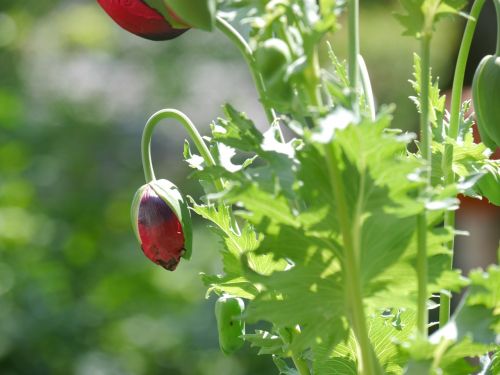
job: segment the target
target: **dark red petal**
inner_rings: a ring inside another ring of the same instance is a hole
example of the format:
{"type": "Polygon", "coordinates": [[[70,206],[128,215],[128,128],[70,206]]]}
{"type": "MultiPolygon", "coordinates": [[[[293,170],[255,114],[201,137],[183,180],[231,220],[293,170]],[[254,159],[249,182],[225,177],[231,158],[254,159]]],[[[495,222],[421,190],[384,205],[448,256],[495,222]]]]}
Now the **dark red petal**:
{"type": "Polygon", "coordinates": [[[96,0],[110,17],[119,25],[126,30],[136,35],[152,40],[164,40],[173,39],[188,30],[186,29],[175,29],[166,21],[160,13],[150,7],[142,1],[138,0],[96,0]]]}
{"type": "Polygon", "coordinates": [[[144,192],[139,205],[138,222],[138,227],[142,250],[149,259],[169,270],[173,271],[179,262],[184,249],[184,245],[185,241],[181,224],[177,217],[170,207],[156,194],[152,188],[148,186],[144,192]]]}

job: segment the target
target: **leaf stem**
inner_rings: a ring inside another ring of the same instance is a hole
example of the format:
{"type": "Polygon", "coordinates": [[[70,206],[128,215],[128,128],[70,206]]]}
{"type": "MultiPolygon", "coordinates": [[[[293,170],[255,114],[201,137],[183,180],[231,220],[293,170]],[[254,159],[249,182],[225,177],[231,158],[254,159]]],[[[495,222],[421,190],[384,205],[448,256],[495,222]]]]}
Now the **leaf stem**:
{"type": "Polygon", "coordinates": [[[358,88],[359,71],[358,58],[360,49],[359,44],[359,0],[349,0],[348,5],[348,44],[349,48],[348,55],[348,71],[351,94],[351,105],[354,112],[357,116],[359,113],[358,88]]]}
{"type": "MultiPolygon", "coordinates": [[[[207,166],[215,166],[215,161],[197,129],[188,117],[183,113],[174,109],[163,109],[153,114],[148,120],[143,131],[141,146],[142,161],[146,182],[156,180],[151,157],[151,140],[154,129],[159,122],[165,119],[173,119],[180,123],[185,129],[197,148],[204,160],[207,166]]],[[[218,191],[223,191],[223,185],[221,179],[214,179],[214,185],[218,191]]]]}
{"type": "MultiPolygon", "coordinates": [[[[450,121],[447,137],[452,140],[456,140],[458,136],[463,86],[466,66],[470,49],[478,18],[486,0],[476,0],[473,5],[465,29],[461,43],[454,75],[451,97],[450,114],[450,121]]],[[[455,176],[452,168],[453,162],[454,147],[452,143],[446,142],[442,163],[442,168],[444,176],[444,186],[454,183],[455,176]]],[[[450,315],[450,297],[449,292],[443,291],[440,295],[439,326],[442,327],[449,321],[450,315]]],[[[455,227],[455,211],[445,211],[444,222],[445,227],[455,227]]],[[[452,269],[454,243],[453,238],[445,244],[447,249],[451,252],[451,258],[447,268],[452,269]]],[[[500,4],[500,0],[495,0],[495,4],[500,4]]],[[[500,11],[500,6],[497,6],[497,12],[500,11]]],[[[498,41],[500,39],[500,28],[499,33],[498,41]]]]}
{"type": "MultiPolygon", "coordinates": [[[[431,32],[423,34],[421,38],[421,92],[420,109],[421,115],[420,119],[421,141],[421,147],[420,149],[422,157],[426,162],[426,170],[425,174],[426,184],[426,189],[431,187],[431,152],[432,134],[430,129],[429,112],[430,61],[430,54],[431,32]]],[[[417,216],[417,271],[418,285],[417,308],[417,329],[419,334],[423,337],[427,337],[428,333],[428,319],[427,300],[428,296],[427,285],[428,280],[427,253],[427,215],[425,211],[417,216]]]]}
{"type": "Polygon", "coordinates": [[[339,167],[339,159],[336,154],[335,144],[331,143],[325,146],[326,160],[331,184],[338,206],[338,212],[344,248],[344,263],[343,272],[345,280],[344,284],[346,288],[345,292],[348,309],[348,316],[353,328],[353,331],[359,346],[360,356],[361,374],[374,375],[380,373],[380,368],[375,357],[368,334],[362,296],[361,276],[359,266],[359,261],[358,252],[355,248],[351,221],[349,215],[342,177],[339,167]]]}

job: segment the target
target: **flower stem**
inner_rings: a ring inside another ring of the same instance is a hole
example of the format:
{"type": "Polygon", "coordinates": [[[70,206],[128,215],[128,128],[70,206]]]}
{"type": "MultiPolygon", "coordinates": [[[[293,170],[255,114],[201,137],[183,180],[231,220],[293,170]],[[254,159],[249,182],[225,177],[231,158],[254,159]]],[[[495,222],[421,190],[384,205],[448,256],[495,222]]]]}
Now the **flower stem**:
{"type": "Polygon", "coordinates": [[[226,21],[220,17],[216,17],[216,25],[220,31],[224,33],[236,46],[240,51],[247,64],[251,74],[261,102],[263,105],[269,123],[273,123],[276,117],[275,111],[266,105],[266,92],[263,80],[256,66],[255,59],[251,48],[242,36],[226,21]]]}
{"type": "MultiPolygon", "coordinates": [[[[430,52],[431,32],[422,34],[421,43],[421,89],[420,112],[421,147],[420,149],[422,157],[426,162],[426,170],[425,175],[427,189],[431,186],[431,152],[432,134],[430,129],[429,112],[430,61],[430,52]]],[[[425,211],[417,216],[417,276],[418,280],[417,311],[417,329],[419,334],[423,337],[427,337],[428,333],[428,319],[427,300],[428,296],[427,285],[428,280],[427,253],[427,215],[425,211]]]]}
{"type": "Polygon", "coordinates": [[[356,115],[359,114],[358,85],[359,68],[358,63],[359,49],[360,51],[359,42],[359,0],[349,0],[348,5],[348,44],[349,48],[348,57],[348,71],[351,94],[351,105],[353,110],[356,115]]]}
{"type": "MultiPolygon", "coordinates": [[[[188,117],[183,113],[174,109],[163,109],[153,114],[148,120],[144,129],[141,144],[141,150],[142,160],[146,183],[155,180],[155,176],[152,163],[150,146],[153,132],[156,125],[163,119],[173,119],[179,122],[185,129],[197,148],[204,160],[207,166],[214,166],[215,162],[209,150],[197,129],[188,117]]],[[[213,181],[217,191],[223,191],[223,186],[222,181],[218,178],[213,181]]]]}
{"type": "MultiPolygon", "coordinates": [[[[450,121],[447,137],[452,140],[456,140],[458,136],[460,117],[462,93],[466,66],[471,45],[478,18],[484,4],[486,0],[476,0],[473,5],[466,26],[463,36],[457,60],[454,76],[451,96],[450,115],[450,121]]],[[[447,186],[454,182],[455,176],[452,168],[454,148],[452,143],[448,142],[446,143],[442,163],[442,168],[444,176],[444,185],[447,186]]],[[[450,295],[448,291],[444,291],[440,295],[439,326],[442,327],[449,321],[450,315],[450,295]]],[[[444,218],[444,223],[445,227],[455,227],[455,211],[446,211],[444,218]]],[[[447,268],[452,269],[454,243],[454,238],[445,244],[451,255],[450,261],[447,268]]],[[[496,4],[500,4],[500,0],[495,0],[496,4]]],[[[497,6],[497,11],[499,11],[500,6],[497,6]]],[[[500,29],[499,31],[499,41],[500,39],[500,29]]]]}

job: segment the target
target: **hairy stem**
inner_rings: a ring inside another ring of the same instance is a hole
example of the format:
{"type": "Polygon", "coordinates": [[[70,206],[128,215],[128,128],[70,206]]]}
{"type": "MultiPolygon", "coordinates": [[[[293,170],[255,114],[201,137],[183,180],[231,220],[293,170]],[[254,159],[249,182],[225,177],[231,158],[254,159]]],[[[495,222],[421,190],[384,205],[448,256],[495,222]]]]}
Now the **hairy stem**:
{"type": "MultiPolygon", "coordinates": [[[[420,121],[421,145],[420,149],[422,157],[426,162],[426,169],[425,176],[427,188],[431,186],[431,152],[432,134],[430,129],[429,112],[430,61],[430,51],[431,33],[424,33],[421,40],[421,93],[420,108],[421,112],[420,121]]],[[[425,211],[417,216],[417,271],[418,285],[417,308],[417,329],[419,334],[423,337],[427,337],[428,333],[428,319],[427,300],[428,296],[427,285],[428,280],[427,259],[427,215],[425,211]]]]}
{"type": "MultiPolygon", "coordinates": [[[[165,119],[174,119],[183,126],[194,143],[200,154],[203,158],[207,166],[215,166],[215,161],[197,129],[188,117],[183,113],[174,109],[163,109],[153,114],[148,120],[144,129],[141,144],[141,150],[142,160],[146,183],[156,179],[152,163],[150,145],[154,129],[159,122],[165,119]]],[[[215,178],[214,184],[218,192],[223,190],[223,184],[221,180],[215,178]]]]}
{"type": "MultiPolygon", "coordinates": [[[[379,374],[380,370],[369,339],[364,310],[362,295],[361,277],[359,265],[359,249],[355,249],[355,242],[352,231],[353,225],[350,219],[348,209],[342,176],[339,167],[339,159],[336,154],[335,144],[331,143],[325,146],[327,168],[329,173],[330,181],[338,206],[338,212],[344,248],[344,258],[343,273],[345,278],[346,292],[346,300],[348,307],[348,315],[358,344],[360,355],[359,361],[361,366],[361,374],[372,375],[379,374]]],[[[354,235],[360,235],[360,233],[355,233],[354,235]]]]}
{"type": "MultiPolygon", "coordinates": [[[[450,115],[450,122],[447,137],[455,141],[458,136],[463,86],[466,66],[471,45],[478,18],[484,4],[486,0],[476,0],[473,5],[466,26],[463,36],[457,60],[454,76],[451,96],[450,115]]],[[[454,183],[455,176],[452,169],[454,149],[453,144],[446,142],[442,163],[442,168],[444,175],[444,186],[454,183]]],[[[441,327],[445,325],[449,320],[450,316],[450,295],[448,291],[444,291],[440,296],[439,325],[441,327]]],[[[445,227],[455,227],[455,211],[446,211],[444,218],[444,223],[445,227]]],[[[448,267],[452,269],[454,242],[453,238],[445,244],[447,249],[451,252],[451,258],[448,267]]],[[[500,4],[500,0],[495,0],[496,4],[500,4]]],[[[497,6],[497,11],[499,11],[500,6],[497,6]]],[[[500,30],[499,32],[499,41],[500,39],[500,30]]]]}
{"type": "Polygon", "coordinates": [[[365,100],[368,107],[370,114],[371,121],[375,121],[376,117],[376,112],[375,101],[371,83],[368,70],[365,62],[362,55],[358,55],[358,60],[360,76],[364,94],[365,100]]]}
{"type": "Polygon", "coordinates": [[[242,36],[226,21],[220,17],[216,17],[216,25],[220,31],[224,33],[236,46],[240,51],[247,64],[262,104],[268,120],[271,124],[275,122],[276,115],[274,110],[266,105],[266,92],[263,80],[256,66],[254,56],[251,48],[242,36]]]}
{"type": "Polygon", "coordinates": [[[359,112],[359,103],[357,90],[358,88],[358,79],[359,74],[358,59],[360,47],[359,46],[359,0],[349,0],[348,5],[348,44],[349,48],[348,57],[348,70],[351,95],[351,105],[353,110],[357,115],[359,112]]]}

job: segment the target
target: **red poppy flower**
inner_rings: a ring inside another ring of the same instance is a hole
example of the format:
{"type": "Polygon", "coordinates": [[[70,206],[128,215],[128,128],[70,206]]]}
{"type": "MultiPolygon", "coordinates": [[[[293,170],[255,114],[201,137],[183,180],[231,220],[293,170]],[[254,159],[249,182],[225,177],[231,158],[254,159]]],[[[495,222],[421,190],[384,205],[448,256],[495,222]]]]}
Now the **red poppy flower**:
{"type": "Polygon", "coordinates": [[[96,0],[99,4],[106,12],[119,26],[132,33],[141,37],[152,40],[168,40],[176,37],[187,31],[189,27],[182,22],[174,13],[167,9],[168,15],[180,25],[185,25],[185,28],[174,28],[165,18],[161,13],[149,6],[144,1],[138,0],[96,0]]]}

